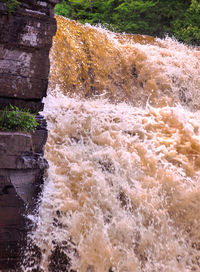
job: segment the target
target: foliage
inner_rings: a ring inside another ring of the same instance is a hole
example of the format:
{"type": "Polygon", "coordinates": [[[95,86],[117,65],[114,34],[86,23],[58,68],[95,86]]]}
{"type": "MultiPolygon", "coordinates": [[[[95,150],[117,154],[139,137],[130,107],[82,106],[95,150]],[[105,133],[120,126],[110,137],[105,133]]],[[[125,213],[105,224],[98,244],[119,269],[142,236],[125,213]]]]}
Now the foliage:
{"type": "Polygon", "coordinates": [[[138,33],[143,34],[148,32],[149,26],[148,21],[143,19],[145,16],[149,9],[155,6],[155,3],[152,1],[148,1],[139,0],[135,1],[124,1],[115,8],[115,12],[112,17],[113,17],[113,21],[115,25],[116,24],[119,31],[124,31],[128,33],[138,33]]]}
{"type": "Polygon", "coordinates": [[[8,11],[9,14],[13,12],[19,5],[20,4],[19,1],[15,0],[3,0],[4,3],[5,1],[8,11]]]}
{"type": "Polygon", "coordinates": [[[37,120],[36,122],[35,115],[33,114],[31,114],[29,110],[19,109],[18,107],[10,105],[10,106],[5,108],[0,115],[0,130],[9,131],[22,131],[33,132],[36,128],[38,125],[37,120]]]}
{"type": "Polygon", "coordinates": [[[200,45],[200,0],[121,0],[64,0],[56,6],[56,13],[63,16],[85,23],[95,24],[100,23],[113,30],[120,32],[143,34],[151,35],[161,37],[163,37],[167,34],[175,37],[185,42],[200,45]]]}
{"type": "Polygon", "coordinates": [[[62,3],[56,5],[55,8],[55,13],[62,16],[69,17],[70,17],[70,11],[69,7],[65,1],[60,2],[62,3]]]}
{"type": "Polygon", "coordinates": [[[184,20],[176,20],[174,26],[174,28],[175,36],[179,39],[188,43],[194,44],[196,43],[200,45],[200,3],[196,0],[192,0],[190,6],[187,10],[184,16],[184,20]]]}

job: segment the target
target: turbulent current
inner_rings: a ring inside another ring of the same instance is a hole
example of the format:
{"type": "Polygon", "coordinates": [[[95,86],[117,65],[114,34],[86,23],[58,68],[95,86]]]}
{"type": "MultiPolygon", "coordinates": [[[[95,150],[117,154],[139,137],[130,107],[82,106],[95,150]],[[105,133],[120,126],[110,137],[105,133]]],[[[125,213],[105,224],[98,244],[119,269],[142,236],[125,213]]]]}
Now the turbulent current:
{"type": "Polygon", "coordinates": [[[61,272],[66,271],[93,272],[173,272],[200,271],[200,49],[187,46],[169,38],[162,40],[146,36],[119,34],[112,33],[99,27],[84,26],[78,23],[57,16],[58,29],[51,52],[51,74],[48,95],[44,100],[45,108],[43,113],[47,119],[49,134],[45,152],[49,166],[37,216],[31,217],[35,225],[35,229],[30,235],[29,250],[25,253],[26,265],[24,263],[23,271],[61,272]],[[33,248],[37,248],[37,253],[33,254],[33,248]]]}

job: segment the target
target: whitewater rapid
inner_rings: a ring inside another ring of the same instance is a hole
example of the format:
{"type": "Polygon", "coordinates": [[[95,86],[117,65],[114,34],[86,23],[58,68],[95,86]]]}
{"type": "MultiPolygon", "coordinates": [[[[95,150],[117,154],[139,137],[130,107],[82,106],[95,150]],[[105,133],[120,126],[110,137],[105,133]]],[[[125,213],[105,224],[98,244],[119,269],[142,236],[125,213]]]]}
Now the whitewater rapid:
{"type": "MultiPolygon", "coordinates": [[[[58,30],[51,53],[51,80],[43,114],[47,120],[49,133],[45,151],[45,156],[49,164],[38,213],[34,219],[35,229],[30,235],[32,242],[40,252],[39,260],[29,256],[29,264],[23,266],[23,271],[33,271],[34,266],[39,271],[120,272],[178,272],[200,271],[200,113],[199,109],[200,65],[200,52],[198,48],[191,48],[169,38],[163,40],[141,36],[121,35],[109,32],[103,29],[89,26],[84,26],[58,16],[58,30]]],[[[31,255],[27,249],[26,256],[31,255]]]]}

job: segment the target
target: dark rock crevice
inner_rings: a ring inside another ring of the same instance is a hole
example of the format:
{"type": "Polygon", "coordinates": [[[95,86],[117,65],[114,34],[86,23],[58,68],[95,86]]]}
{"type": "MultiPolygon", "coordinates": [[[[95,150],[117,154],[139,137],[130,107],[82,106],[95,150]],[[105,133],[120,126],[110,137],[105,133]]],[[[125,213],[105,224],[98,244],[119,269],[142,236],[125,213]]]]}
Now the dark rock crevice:
{"type": "Polygon", "coordinates": [[[7,106],[11,104],[14,106],[20,107],[22,109],[30,109],[32,113],[36,113],[42,110],[43,108],[43,104],[41,100],[42,99],[27,99],[29,100],[17,98],[11,97],[0,97],[0,110],[2,110],[7,106]]]}

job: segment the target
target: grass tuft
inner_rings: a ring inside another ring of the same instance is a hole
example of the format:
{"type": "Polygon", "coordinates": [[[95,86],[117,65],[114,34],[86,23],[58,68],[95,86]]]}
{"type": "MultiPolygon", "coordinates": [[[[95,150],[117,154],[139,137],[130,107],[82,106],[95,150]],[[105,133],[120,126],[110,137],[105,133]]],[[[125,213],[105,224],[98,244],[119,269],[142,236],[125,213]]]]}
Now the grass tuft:
{"type": "Polygon", "coordinates": [[[5,108],[0,114],[0,130],[7,131],[24,131],[31,132],[35,131],[37,126],[38,126],[38,122],[36,121],[35,114],[30,113],[30,110],[20,109],[18,107],[10,105],[10,106],[5,108]]]}

